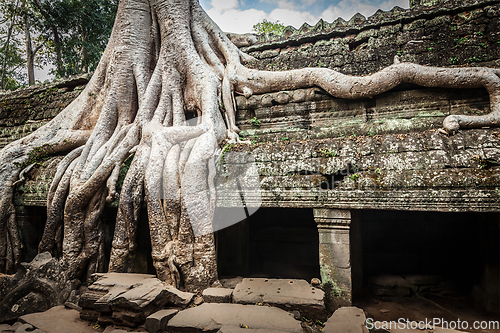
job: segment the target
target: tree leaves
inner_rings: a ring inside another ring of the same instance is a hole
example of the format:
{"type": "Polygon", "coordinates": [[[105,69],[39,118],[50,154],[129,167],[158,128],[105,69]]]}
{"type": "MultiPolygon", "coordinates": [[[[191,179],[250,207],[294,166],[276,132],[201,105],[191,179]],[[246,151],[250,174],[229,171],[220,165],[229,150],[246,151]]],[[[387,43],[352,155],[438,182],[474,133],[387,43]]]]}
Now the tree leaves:
{"type": "Polygon", "coordinates": [[[23,20],[28,23],[35,59],[35,66],[41,68],[48,66],[54,68],[52,73],[59,77],[94,71],[106,46],[113,26],[119,0],[0,0],[0,64],[4,63],[5,57],[5,89],[14,89],[27,83],[26,66],[26,54],[25,33],[23,29],[23,20]],[[7,43],[10,22],[14,22],[11,37],[7,43]]]}
{"type": "Polygon", "coordinates": [[[259,34],[268,34],[272,33],[278,35],[283,35],[285,31],[286,27],[282,23],[278,22],[280,21],[272,22],[265,19],[263,21],[258,23],[253,26],[253,31],[259,34]]]}

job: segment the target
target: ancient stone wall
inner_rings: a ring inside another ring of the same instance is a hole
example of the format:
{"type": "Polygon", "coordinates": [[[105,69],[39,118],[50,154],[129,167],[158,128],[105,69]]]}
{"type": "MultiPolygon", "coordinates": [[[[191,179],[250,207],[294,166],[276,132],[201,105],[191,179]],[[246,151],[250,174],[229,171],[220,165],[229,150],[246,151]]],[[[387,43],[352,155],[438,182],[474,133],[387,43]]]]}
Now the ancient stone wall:
{"type": "Polygon", "coordinates": [[[276,36],[260,36],[261,42],[241,49],[260,60],[251,66],[259,69],[276,70],[283,70],[308,67],[326,67],[350,75],[364,75],[375,72],[392,64],[396,55],[401,61],[434,66],[500,66],[500,10],[498,0],[474,0],[472,1],[428,1],[423,5],[417,5],[409,9],[395,8],[387,12],[379,10],[373,15],[367,18],[360,14],[355,14],[348,22],[340,18],[331,23],[320,20],[314,27],[304,24],[299,30],[289,26],[281,39],[265,40],[276,36]]]}
{"type": "MultiPolygon", "coordinates": [[[[450,114],[484,114],[489,112],[489,100],[485,89],[431,89],[412,86],[403,86],[370,99],[346,100],[334,98],[316,88],[237,98],[238,109],[237,122],[242,131],[239,136],[252,143],[227,147],[226,150],[250,152],[255,158],[259,170],[264,207],[324,207],[350,209],[399,209],[449,211],[498,211],[500,196],[499,187],[500,138],[498,129],[482,129],[462,131],[454,136],[447,136],[438,132],[444,118],[450,114]]],[[[461,1],[444,1],[437,5],[428,1],[407,9],[396,8],[387,12],[379,11],[367,19],[358,14],[347,22],[339,19],[330,24],[321,20],[314,28],[304,24],[298,31],[288,27],[285,38],[270,40],[261,37],[261,42],[242,49],[260,60],[250,65],[261,69],[280,70],[313,66],[328,67],[345,73],[362,75],[374,72],[391,64],[395,57],[425,65],[450,66],[500,66],[499,0],[461,1]]],[[[89,80],[86,75],[0,95],[0,146],[31,132],[53,117],[74,99],[89,80]]],[[[40,167],[32,171],[26,183],[18,188],[17,204],[29,206],[42,206],[59,156],[40,167]]],[[[232,194],[220,191],[219,206],[232,206],[232,194]]]]}
{"type": "Polygon", "coordinates": [[[40,127],[53,118],[74,100],[84,88],[90,77],[88,74],[68,78],[13,91],[0,91],[0,149],[9,143],[27,135],[40,127]]]}

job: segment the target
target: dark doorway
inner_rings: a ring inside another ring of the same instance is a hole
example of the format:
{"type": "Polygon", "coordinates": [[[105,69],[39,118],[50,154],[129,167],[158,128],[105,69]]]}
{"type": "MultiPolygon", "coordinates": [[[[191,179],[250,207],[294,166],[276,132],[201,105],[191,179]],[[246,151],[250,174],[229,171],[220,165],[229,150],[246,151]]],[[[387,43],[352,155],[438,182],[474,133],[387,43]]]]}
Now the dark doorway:
{"type": "MultiPolygon", "coordinates": [[[[361,306],[380,320],[394,319],[387,313],[383,314],[376,309],[384,306],[386,311],[395,301],[398,305],[391,309],[393,316],[415,315],[415,309],[427,309],[429,316],[440,313],[452,319],[450,313],[477,320],[488,313],[498,313],[500,294],[499,290],[500,284],[499,270],[500,262],[500,235],[499,231],[500,213],[449,213],[365,210],[356,212],[354,216],[360,233],[362,260],[352,260],[353,271],[361,272],[361,278],[353,278],[353,287],[354,303],[361,306]],[[413,313],[401,313],[396,311],[397,307],[407,309],[413,309],[413,313]]],[[[412,320],[423,319],[416,316],[412,320]]]]}
{"type": "Polygon", "coordinates": [[[279,278],[300,278],[309,281],[315,277],[319,277],[319,238],[316,224],[314,220],[313,209],[275,208],[261,208],[253,215],[244,221],[216,233],[219,274],[221,277],[244,276],[279,278]]]}

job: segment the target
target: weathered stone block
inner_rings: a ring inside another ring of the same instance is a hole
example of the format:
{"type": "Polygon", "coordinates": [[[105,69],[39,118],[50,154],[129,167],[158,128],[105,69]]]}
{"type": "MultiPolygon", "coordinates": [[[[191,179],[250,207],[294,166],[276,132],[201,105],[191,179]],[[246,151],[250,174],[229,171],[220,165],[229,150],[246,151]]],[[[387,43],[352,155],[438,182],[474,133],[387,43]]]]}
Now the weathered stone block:
{"type": "Polygon", "coordinates": [[[252,278],[244,279],[241,283],[236,286],[233,292],[233,299],[235,303],[244,304],[249,304],[266,303],[289,311],[294,310],[300,311],[301,315],[309,319],[316,319],[325,320],[324,292],[320,289],[315,288],[310,286],[308,282],[304,280],[252,278]]]}
{"type": "Polygon", "coordinates": [[[336,310],[332,316],[328,319],[322,332],[327,333],[368,333],[367,327],[365,326],[366,322],[366,318],[365,314],[363,310],[356,307],[343,307],[336,310]]]}
{"type": "Polygon", "coordinates": [[[180,312],[169,321],[167,328],[169,332],[216,332],[222,328],[243,327],[263,332],[271,332],[274,330],[288,332],[303,332],[300,322],[296,321],[292,314],[277,308],[262,306],[251,305],[229,304],[205,303],[203,305],[185,310],[180,312]]]}
{"type": "Polygon", "coordinates": [[[179,311],[175,309],[164,309],[166,310],[161,310],[153,314],[146,318],[145,326],[149,333],[154,333],[166,330],[168,322],[172,317],[176,315],[179,311]]]}
{"type": "Polygon", "coordinates": [[[203,298],[204,302],[209,303],[231,303],[233,291],[232,289],[220,288],[208,288],[203,291],[203,298]]]}

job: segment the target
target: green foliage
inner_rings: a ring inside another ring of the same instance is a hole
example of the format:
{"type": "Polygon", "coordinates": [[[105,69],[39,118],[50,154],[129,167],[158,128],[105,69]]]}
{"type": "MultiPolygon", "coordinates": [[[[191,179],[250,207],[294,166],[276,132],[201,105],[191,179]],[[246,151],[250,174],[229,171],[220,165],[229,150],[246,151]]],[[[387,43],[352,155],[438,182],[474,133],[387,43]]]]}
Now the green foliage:
{"type": "Polygon", "coordinates": [[[250,121],[252,125],[256,127],[260,127],[261,123],[260,120],[257,119],[257,117],[253,117],[250,121]]]}
{"type": "Polygon", "coordinates": [[[42,3],[43,10],[46,14],[44,24],[45,28],[49,30],[54,26],[56,27],[60,36],[61,61],[58,65],[55,55],[57,46],[53,37],[48,42],[48,47],[52,55],[51,62],[57,66],[55,73],[57,77],[63,77],[80,73],[94,71],[106,46],[111,33],[118,5],[118,0],[57,0],[53,1],[46,1],[42,3]]]}
{"type": "Polygon", "coordinates": [[[348,178],[353,181],[357,181],[358,180],[360,176],[356,173],[352,174],[348,177],[348,178]]]}
{"type": "Polygon", "coordinates": [[[318,151],[321,155],[321,156],[325,158],[335,157],[339,154],[338,153],[330,148],[328,149],[319,149],[318,151]]]}
{"type": "Polygon", "coordinates": [[[461,44],[467,40],[467,37],[462,37],[454,40],[455,42],[455,47],[457,47],[461,44]]]}
{"type": "Polygon", "coordinates": [[[472,57],[467,60],[469,64],[470,63],[478,62],[481,60],[479,59],[478,58],[474,56],[475,57],[472,57]]]}
{"type": "Polygon", "coordinates": [[[458,62],[458,58],[457,57],[454,57],[450,58],[451,65],[452,64],[457,64],[458,62]]]}
{"type": "Polygon", "coordinates": [[[4,83],[5,89],[15,89],[26,83],[26,76],[23,71],[26,61],[24,58],[25,49],[21,18],[19,14],[21,13],[20,2],[5,0],[0,0],[0,76],[2,73],[3,65],[5,59],[5,78],[4,83]],[[12,27],[11,36],[9,41],[7,53],[6,54],[7,40],[7,36],[12,23],[12,27]]]}
{"type": "Polygon", "coordinates": [[[284,35],[285,29],[286,28],[282,23],[278,22],[280,21],[272,22],[265,19],[263,21],[258,23],[254,25],[252,30],[257,33],[260,34],[270,34],[270,33],[278,35],[284,35]]]}
{"type": "Polygon", "coordinates": [[[35,67],[42,68],[46,66],[52,66],[56,68],[53,72],[58,78],[95,70],[108,41],[113,26],[119,0],[0,0],[0,64],[3,64],[5,57],[5,89],[14,89],[27,83],[26,67],[27,61],[26,40],[25,27],[28,27],[29,35],[31,39],[31,48],[35,67]],[[7,53],[5,52],[8,33],[11,23],[13,27],[7,53]]]}
{"type": "Polygon", "coordinates": [[[234,144],[227,144],[223,149],[220,159],[221,163],[225,163],[225,154],[231,150],[234,146],[234,144]]]}
{"type": "Polygon", "coordinates": [[[36,147],[31,151],[28,154],[28,160],[25,162],[21,164],[22,163],[17,163],[15,162],[22,170],[32,164],[38,165],[39,166],[43,166],[43,163],[49,159],[50,157],[54,152],[53,145],[49,144],[44,144],[44,145],[37,147],[36,147]]]}

